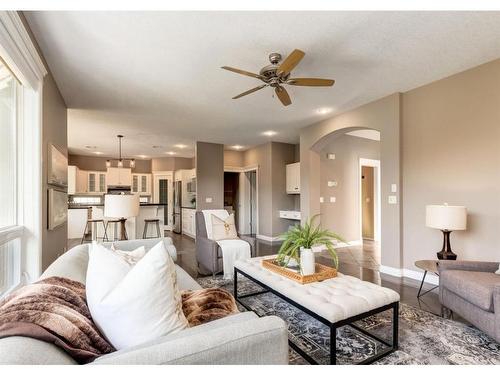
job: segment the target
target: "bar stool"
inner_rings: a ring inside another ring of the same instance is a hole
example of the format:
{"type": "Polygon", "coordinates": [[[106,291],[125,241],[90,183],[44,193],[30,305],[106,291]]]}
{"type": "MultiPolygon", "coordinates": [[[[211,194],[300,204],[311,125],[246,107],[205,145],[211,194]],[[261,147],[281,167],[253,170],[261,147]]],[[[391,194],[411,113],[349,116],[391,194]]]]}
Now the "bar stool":
{"type": "Polygon", "coordinates": [[[87,219],[86,225],[83,234],[81,241],[81,245],[82,244],[86,241],[85,236],[86,238],[86,233],[88,229],[91,229],[91,240],[86,242],[92,242],[94,239],[94,230],[95,232],[95,240],[98,240],[97,234],[98,224],[101,223],[104,231],[103,237],[101,238],[104,242],[104,240],[108,241],[107,233],[106,230],[106,226],[103,219],[87,219]]]}
{"type": "Polygon", "coordinates": [[[118,232],[118,227],[120,223],[120,220],[118,219],[108,219],[110,220],[106,220],[105,224],[106,228],[106,232],[107,232],[109,224],[113,224],[113,241],[117,241],[121,239],[120,238],[118,232]]]}
{"type": "Polygon", "coordinates": [[[161,220],[157,219],[145,219],[144,221],[145,223],[143,233],[143,239],[161,237],[161,233],[159,221],[161,220]],[[147,233],[148,227],[150,223],[152,224],[154,223],[156,227],[157,236],[153,237],[147,237],[147,233]]]}

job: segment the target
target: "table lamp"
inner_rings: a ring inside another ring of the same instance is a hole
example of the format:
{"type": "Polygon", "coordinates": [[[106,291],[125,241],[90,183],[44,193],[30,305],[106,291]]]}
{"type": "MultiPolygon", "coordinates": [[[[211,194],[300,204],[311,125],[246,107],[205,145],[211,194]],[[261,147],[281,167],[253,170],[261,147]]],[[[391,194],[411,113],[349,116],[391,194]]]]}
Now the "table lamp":
{"type": "Polygon", "coordinates": [[[104,213],[104,217],[117,218],[120,222],[120,240],[127,240],[128,238],[125,225],[127,218],[135,217],[139,215],[139,209],[140,203],[138,194],[105,194],[104,213]]]}
{"type": "Polygon", "coordinates": [[[465,206],[450,206],[446,203],[443,205],[426,205],[426,226],[432,228],[440,229],[443,233],[443,245],[441,251],[437,252],[438,259],[443,260],[456,260],[457,256],[451,249],[450,240],[450,232],[458,230],[465,230],[467,221],[467,211],[465,206]]]}

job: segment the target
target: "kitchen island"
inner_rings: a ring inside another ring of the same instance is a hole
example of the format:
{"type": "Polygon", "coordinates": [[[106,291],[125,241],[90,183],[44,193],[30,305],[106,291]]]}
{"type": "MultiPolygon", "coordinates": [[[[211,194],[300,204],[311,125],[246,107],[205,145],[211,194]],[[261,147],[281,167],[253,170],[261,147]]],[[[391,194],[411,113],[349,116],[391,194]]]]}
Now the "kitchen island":
{"type": "MultiPolygon", "coordinates": [[[[73,204],[68,205],[68,238],[82,238],[85,227],[87,218],[96,219],[104,219],[105,221],[109,219],[104,217],[104,204],[85,205],[73,204]]],[[[159,219],[160,222],[161,236],[164,237],[164,212],[167,208],[167,204],[157,203],[140,203],[139,216],[127,219],[126,224],[126,228],[129,240],[142,238],[145,223],[144,219],[159,219]]],[[[114,225],[120,225],[110,223],[107,229],[107,234],[110,241],[114,239],[115,230],[114,225]]],[[[148,228],[148,236],[156,236],[156,229],[152,224],[148,228]]],[[[98,224],[96,232],[99,239],[104,235],[102,225],[98,224]]],[[[118,237],[119,235],[119,226],[116,231],[118,237]]]]}

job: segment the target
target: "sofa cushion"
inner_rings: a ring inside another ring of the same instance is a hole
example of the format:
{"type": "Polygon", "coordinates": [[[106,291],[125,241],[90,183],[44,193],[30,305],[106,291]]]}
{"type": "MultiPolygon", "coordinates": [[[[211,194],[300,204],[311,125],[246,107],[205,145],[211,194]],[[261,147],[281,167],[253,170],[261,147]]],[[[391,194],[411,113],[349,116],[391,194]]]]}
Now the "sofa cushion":
{"type": "Polygon", "coordinates": [[[86,275],[89,256],[88,252],[89,246],[88,244],[83,244],[74,247],[56,259],[45,271],[39,278],[43,279],[54,276],[67,278],[85,284],[86,282],[86,275]]]}
{"type": "Polygon", "coordinates": [[[500,276],[493,273],[479,272],[456,270],[444,270],[440,276],[440,284],[445,288],[480,308],[486,311],[494,312],[493,295],[495,285],[500,285],[500,276]]]}
{"type": "Polygon", "coordinates": [[[0,339],[0,365],[69,365],[78,364],[69,355],[60,348],[50,343],[26,337],[14,336],[0,339]]]}

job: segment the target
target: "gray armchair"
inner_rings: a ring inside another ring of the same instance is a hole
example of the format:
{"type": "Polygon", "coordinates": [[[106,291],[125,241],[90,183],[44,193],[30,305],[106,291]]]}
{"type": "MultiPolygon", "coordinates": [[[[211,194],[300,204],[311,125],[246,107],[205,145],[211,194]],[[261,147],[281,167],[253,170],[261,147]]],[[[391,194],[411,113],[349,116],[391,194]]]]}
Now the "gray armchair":
{"type": "Polygon", "coordinates": [[[499,342],[500,342],[500,275],[494,273],[499,267],[499,262],[454,261],[438,261],[438,267],[440,278],[439,298],[442,305],[450,310],[455,312],[499,342]]]}
{"type": "MultiPolygon", "coordinates": [[[[196,258],[198,266],[198,272],[203,275],[212,274],[213,277],[223,270],[222,261],[222,252],[216,241],[209,239],[207,235],[205,220],[203,212],[197,210],[196,215],[196,258]]],[[[250,244],[252,257],[254,257],[256,253],[256,242],[254,237],[240,236],[240,238],[250,244]]]]}

